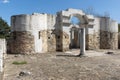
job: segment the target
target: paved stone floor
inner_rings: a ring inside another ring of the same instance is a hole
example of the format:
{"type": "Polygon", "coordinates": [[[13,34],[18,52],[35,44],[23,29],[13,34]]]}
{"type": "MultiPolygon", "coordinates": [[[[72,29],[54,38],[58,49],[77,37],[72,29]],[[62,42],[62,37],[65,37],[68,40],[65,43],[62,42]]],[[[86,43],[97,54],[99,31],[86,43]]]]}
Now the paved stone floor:
{"type": "Polygon", "coordinates": [[[3,76],[3,75],[0,71],[0,80],[2,80],[3,76]]]}
{"type": "Polygon", "coordinates": [[[4,62],[5,62],[5,69],[4,80],[120,80],[120,50],[114,51],[114,54],[104,54],[108,51],[104,50],[94,51],[87,51],[86,53],[86,57],[75,57],[79,52],[79,50],[71,50],[73,51],[68,51],[64,53],[59,52],[55,53],[45,53],[34,55],[7,55],[4,62]],[[15,65],[11,63],[14,61],[27,61],[27,64],[21,65],[15,65]],[[29,75],[19,76],[19,74],[21,71],[25,71],[30,73],[29,75]]]}

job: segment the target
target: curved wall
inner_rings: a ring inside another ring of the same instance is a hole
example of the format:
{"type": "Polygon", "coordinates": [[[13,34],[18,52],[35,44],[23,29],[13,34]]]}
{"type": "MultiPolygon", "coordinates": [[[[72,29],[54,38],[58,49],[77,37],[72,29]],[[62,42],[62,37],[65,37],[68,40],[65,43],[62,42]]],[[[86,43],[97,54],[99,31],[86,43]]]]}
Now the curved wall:
{"type": "Polygon", "coordinates": [[[100,31],[100,48],[103,49],[118,49],[118,23],[117,22],[110,19],[110,18],[103,17],[101,18],[100,31]]]}
{"type": "Polygon", "coordinates": [[[52,51],[56,51],[56,40],[55,42],[56,38],[54,32],[55,27],[56,23],[56,17],[55,15],[43,14],[34,13],[31,15],[20,15],[12,16],[11,19],[11,27],[12,25],[11,29],[12,33],[11,31],[11,46],[10,44],[11,48],[11,53],[38,53],[52,51]],[[53,39],[54,41],[54,42],[52,41],[53,39]],[[52,44],[53,46],[50,45],[52,44]],[[52,48],[47,48],[50,47],[52,48]]]}

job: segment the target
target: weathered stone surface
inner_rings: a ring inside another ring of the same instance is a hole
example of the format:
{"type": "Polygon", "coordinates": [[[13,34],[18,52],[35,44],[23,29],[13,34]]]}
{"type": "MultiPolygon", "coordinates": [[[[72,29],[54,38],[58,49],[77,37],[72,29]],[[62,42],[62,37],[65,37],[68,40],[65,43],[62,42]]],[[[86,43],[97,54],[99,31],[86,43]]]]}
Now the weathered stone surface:
{"type": "MultiPolygon", "coordinates": [[[[56,51],[56,41],[55,30],[41,30],[40,33],[40,35],[42,39],[42,48],[43,46],[42,51],[45,52],[52,52],[56,51]]],[[[38,45],[39,45],[39,44],[38,43],[38,45]]]]}
{"type": "Polygon", "coordinates": [[[48,48],[48,52],[51,52],[56,51],[56,41],[55,30],[47,30],[47,42],[48,48]]]}
{"type": "Polygon", "coordinates": [[[120,50],[111,50],[115,52],[115,55],[108,56],[110,55],[104,53],[108,51],[108,50],[91,51],[91,50],[86,52],[87,57],[84,58],[74,57],[75,54],[79,54],[79,49],[77,50],[70,50],[71,53],[58,52],[54,53],[50,54],[52,53],[40,54],[32,55],[26,56],[28,55],[22,55],[16,58],[14,55],[8,55],[6,59],[5,60],[5,65],[4,80],[119,80],[120,78],[120,50]],[[29,63],[22,66],[16,66],[10,63],[14,62],[12,61],[16,61],[19,60],[24,60],[28,62],[29,63]],[[20,72],[25,70],[31,73],[31,74],[27,76],[22,77],[21,75],[18,79],[18,77],[20,72]]]}
{"type": "Polygon", "coordinates": [[[59,30],[57,31],[56,32],[56,50],[59,51],[65,51],[69,50],[70,40],[69,41],[69,36],[66,32],[59,30]]]}
{"type": "Polygon", "coordinates": [[[0,39],[0,72],[3,72],[4,67],[3,69],[3,63],[4,55],[6,52],[6,40],[4,39],[0,39]]]}
{"type": "Polygon", "coordinates": [[[11,34],[12,37],[9,41],[9,45],[10,51],[11,53],[15,53],[19,54],[20,53],[24,54],[27,53],[28,54],[35,53],[34,40],[34,36],[29,32],[24,31],[22,32],[12,32],[12,36],[11,34]]]}
{"type": "Polygon", "coordinates": [[[56,30],[56,51],[62,51],[63,50],[63,46],[62,48],[63,44],[62,42],[63,40],[63,35],[62,37],[63,33],[61,30],[56,30]]]}
{"type": "Polygon", "coordinates": [[[112,32],[113,33],[106,31],[100,31],[100,35],[99,33],[89,34],[86,35],[86,48],[89,49],[118,49],[118,33],[112,32]]]}
{"type": "MultiPolygon", "coordinates": [[[[31,15],[16,15],[11,17],[11,30],[13,35],[11,40],[10,41],[8,49],[13,53],[41,53],[57,51],[66,51],[70,49],[68,48],[79,48],[80,46],[80,40],[78,39],[82,39],[78,37],[79,35],[79,27],[83,28],[84,26],[85,28],[87,23],[88,30],[86,30],[86,49],[117,49],[118,41],[117,37],[118,27],[117,22],[107,17],[96,17],[92,15],[86,15],[82,10],[76,9],[66,9],[68,10],[63,10],[59,12],[55,15],[40,13],[34,13],[31,15]],[[80,25],[74,25],[70,22],[72,20],[70,20],[73,16],[78,18],[80,21],[80,25]],[[73,39],[72,39],[70,31],[71,31],[72,27],[74,27],[75,26],[77,29],[74,35],[75,35],[73,39]],[[103,31],[100,32],[100,30],[101,30],[103,31]],[[111,32],[106,32],[109,31],[111,32]],[[99,35],[99,31],[100,33],[99,35]],[[18,32],[15,32],[16,31],[18,32]]],[[[85,39],[84,37],[83,39],[85,39]]],[[[82,47],[81,48],[82,50],[82,47]]]]}
{"type": "Polygon", "coordinates": [[[104,31],[100,31],[100,48],[103,49],[118,49],[118,33],[116,32],[112,32],[104,31]]]}
{"type": "MultiPolygon", "coordinates": [[[[44,47],[42,49],[43,52],[47,52],[48,51],[47,42],[47,31],[46,30],[42,30],[41,32],[40,30],[40,35],[42,39],[42,45],[40,46],[44,47]]],[[[38,43],[38,45],[39,45],[39,44],[38,43]]]]}
{"type": "Polygon", "coordinates": [[[21,71],[19,74],[19,76],[27,76],[31,74],[31,72],[27,71],[21,71]]]}
{"type": "Polygon", "coordinates": [[[63,50],[61,51],[65,51],[69,50],[70,42],[69,35],[65,32],[63,30],[63,50]]]}
{"type": "Polygon", "coordinates": [[[95,33],[93,34],[87,34],[86,37],[86,49],[90,50],[91,49],[99,49],[100,48],[100,44],[99,41],[100,43],[100,38],[99,33],[95,33]]]}

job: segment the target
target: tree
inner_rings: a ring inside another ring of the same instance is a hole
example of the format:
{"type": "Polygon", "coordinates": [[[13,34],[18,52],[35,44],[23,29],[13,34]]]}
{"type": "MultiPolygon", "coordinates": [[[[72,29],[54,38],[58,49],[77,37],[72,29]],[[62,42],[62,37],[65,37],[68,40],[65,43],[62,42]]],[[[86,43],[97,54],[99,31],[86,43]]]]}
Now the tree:
{"type": "Polygon", "coordinates": [[[10,34],[10,27],[5,20],[3,20],[0,16],[0,38],[7,38],[5,39],[9,38],[10,34]]]}

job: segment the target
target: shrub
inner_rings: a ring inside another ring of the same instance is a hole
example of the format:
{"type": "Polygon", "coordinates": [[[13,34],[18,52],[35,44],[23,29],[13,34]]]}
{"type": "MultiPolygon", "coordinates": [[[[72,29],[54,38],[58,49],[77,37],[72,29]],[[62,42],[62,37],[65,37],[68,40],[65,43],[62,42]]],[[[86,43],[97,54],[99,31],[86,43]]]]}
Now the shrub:
{"type": "Polygon", "coordinates": [[[21,65],[26,64],[28,63],[25,61],[15,61],[11,64],[17,65],[21,65]]]}

